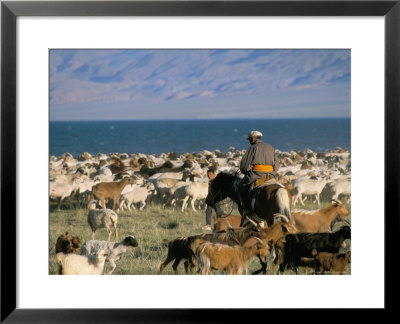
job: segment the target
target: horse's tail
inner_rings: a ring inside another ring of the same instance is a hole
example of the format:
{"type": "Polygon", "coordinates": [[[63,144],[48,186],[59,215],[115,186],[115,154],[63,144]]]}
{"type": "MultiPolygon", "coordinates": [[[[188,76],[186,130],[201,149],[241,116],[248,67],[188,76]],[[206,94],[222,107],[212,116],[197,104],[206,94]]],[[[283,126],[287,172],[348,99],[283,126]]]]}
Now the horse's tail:
{"type": "Polygon", "coordinates": [[[276,202],[279,208],[279,213],[288,217],[289,220],[291,220],[291,214],[290,199],[289,194],[287,189],[283,188],[279,188],[277,191],[276,196],[276,202]]]}

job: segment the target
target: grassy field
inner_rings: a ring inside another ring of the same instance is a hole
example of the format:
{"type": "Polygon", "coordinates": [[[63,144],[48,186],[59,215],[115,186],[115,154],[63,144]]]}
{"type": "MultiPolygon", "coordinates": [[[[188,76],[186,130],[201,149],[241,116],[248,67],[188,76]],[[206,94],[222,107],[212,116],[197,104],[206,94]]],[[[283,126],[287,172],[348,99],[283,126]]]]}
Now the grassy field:
{"type": "MultiPolygon", "coordinates": [[[[118,262],[115,270],[112,275],[124,275],[157,274],[161,263],[165,260],[167,253],[167,245],[162,239],[173,239],[179,236],[186,236],[212,232],[201,229],[205,224],[205,209],[194,211],[190,207],[183,212],[179,209],[163,208],[159,205],[150,203],[141,212],[137,209],[130,212],[126,210],[119,212],[118,233],[119,242],[128,234],[134,234],[138,242],[139,246],[135,248],[130,247],[118,262]]],[[[71,234],[80,238],[82,242],[92,239],[91,229],[87,223],[86,208],[71,209],[69,203],[64,203],[58,212],[56,202],[50,202],[50,214],[49,224],[50,228],[49,239],[49,274],[58,274],[58,267],[55,257],[55,244],[58,236],[67,231],[71,234]]],[[[237,209],[227,200],[222,207],[226,213],[238,214],[237,209]]],[[[107,241],[108,235],[105,229],[98,229],[95,234],[95,239],[107,241]]],[[[253,258],[249,263],[249,273],[260,268],[258,258],[253,258]]],[[[164,276],[173,274],[172,261],[163,271],[164,276]]],[[[179,274],[184,274],[183,260],[178,267],[179,274]]],[[[316,204],[308,204],[306,209],[317,209],[316,204]]],[[[340,221],[334,225],[334,230],[343,225],[340,221]]],[[[107,273],[110,266],[106,262],[105,273],[107,273]]],[[[304,275],[304,269],[300,269],[299,273],[304,275]]],[[[351,214],[346,219],[351,222],[351,214]]],[[[284,274],[294,274],[290,270],[284,274]]],[[[114,235],[110,240],[115,241],[114,235]]],[[[322,203],[323,207],[328,203],[322,203]]],[[[268,272],[271,264],[268,264],[268,272]]],[[[350,206],[346,206],[350,211],[350,206]]]]}

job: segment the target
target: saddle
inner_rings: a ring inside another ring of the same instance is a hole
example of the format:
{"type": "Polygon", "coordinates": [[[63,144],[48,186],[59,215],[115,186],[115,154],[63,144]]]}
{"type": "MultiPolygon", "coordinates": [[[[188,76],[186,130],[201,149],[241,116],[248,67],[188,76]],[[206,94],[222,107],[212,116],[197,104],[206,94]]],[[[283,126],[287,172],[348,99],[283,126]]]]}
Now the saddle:
{"type": "Polygon", "coordinates": [[[285,187],[277,181],[274,176],[268,175],[259,179],[254,183],[254,188],[250,189],[249,196],[251,204],[252,211],[254,212],[254,207],[256,199],[263,188],[273,184],[277,184],[283,188],[285,187]]]}
{"type": "Polygon", "coordinates": [[[264,186],[271,183],[278,183],[275,178],[275,177],[269,174],[267,174],[267,175],[255,181],[254,186],[254,188],[261,186],[264,186]]]}
{"type": "MultiPolygon", "coordinates": [[[[254,214],[254,209],[256,198],[263,188],[272,184],[277,184],[284,188],[272,175],[268,174],[267,175],[259,179],[254,183],[249,188],[247,196],[249,200],[248,201],[250,204],[251,210],[254,214]]],[[[243,191],[238,190],[240,185],[240,181],[238,178],[238,180],[234,182],[234,186],[235,190],[239,193],[240,191],[243,196],[243,191]]]]}

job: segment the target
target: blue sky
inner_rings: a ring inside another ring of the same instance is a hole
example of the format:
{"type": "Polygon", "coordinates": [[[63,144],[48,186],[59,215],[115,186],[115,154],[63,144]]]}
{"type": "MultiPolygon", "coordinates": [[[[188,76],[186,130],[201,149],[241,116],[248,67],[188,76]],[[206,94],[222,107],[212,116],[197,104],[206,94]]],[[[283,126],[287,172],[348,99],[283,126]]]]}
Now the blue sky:
{"type": "Polygon", "coordinates": [[[350,50],[260,50],[50,50],[50,120],[138,120],[163,119],[270,118],[350,117],[350,101],[351,63],[350,50]]]}

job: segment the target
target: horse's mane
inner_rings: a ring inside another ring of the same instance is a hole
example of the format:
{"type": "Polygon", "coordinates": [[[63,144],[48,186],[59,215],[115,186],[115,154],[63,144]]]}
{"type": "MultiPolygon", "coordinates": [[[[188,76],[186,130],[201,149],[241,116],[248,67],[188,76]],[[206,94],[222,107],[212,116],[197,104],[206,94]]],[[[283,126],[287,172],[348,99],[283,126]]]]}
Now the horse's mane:
{"type": "Polygon", "coordinates": [[[225,172],[221,172],[216,176],[220,176],[220,178],[227,179],[228,179],[233,182],[233,181],[237,180],[241,180],[240,179],[237,175],[233,175],[230,173],[223,171],[225,172]]]}
{"type": "Polygon", "coordinates": [[[224,177],[234,178],[237,176],[230,174],[232,173],[229,173],[225,171],[221,172],[217,174],[220,175],[224,177]]]}

